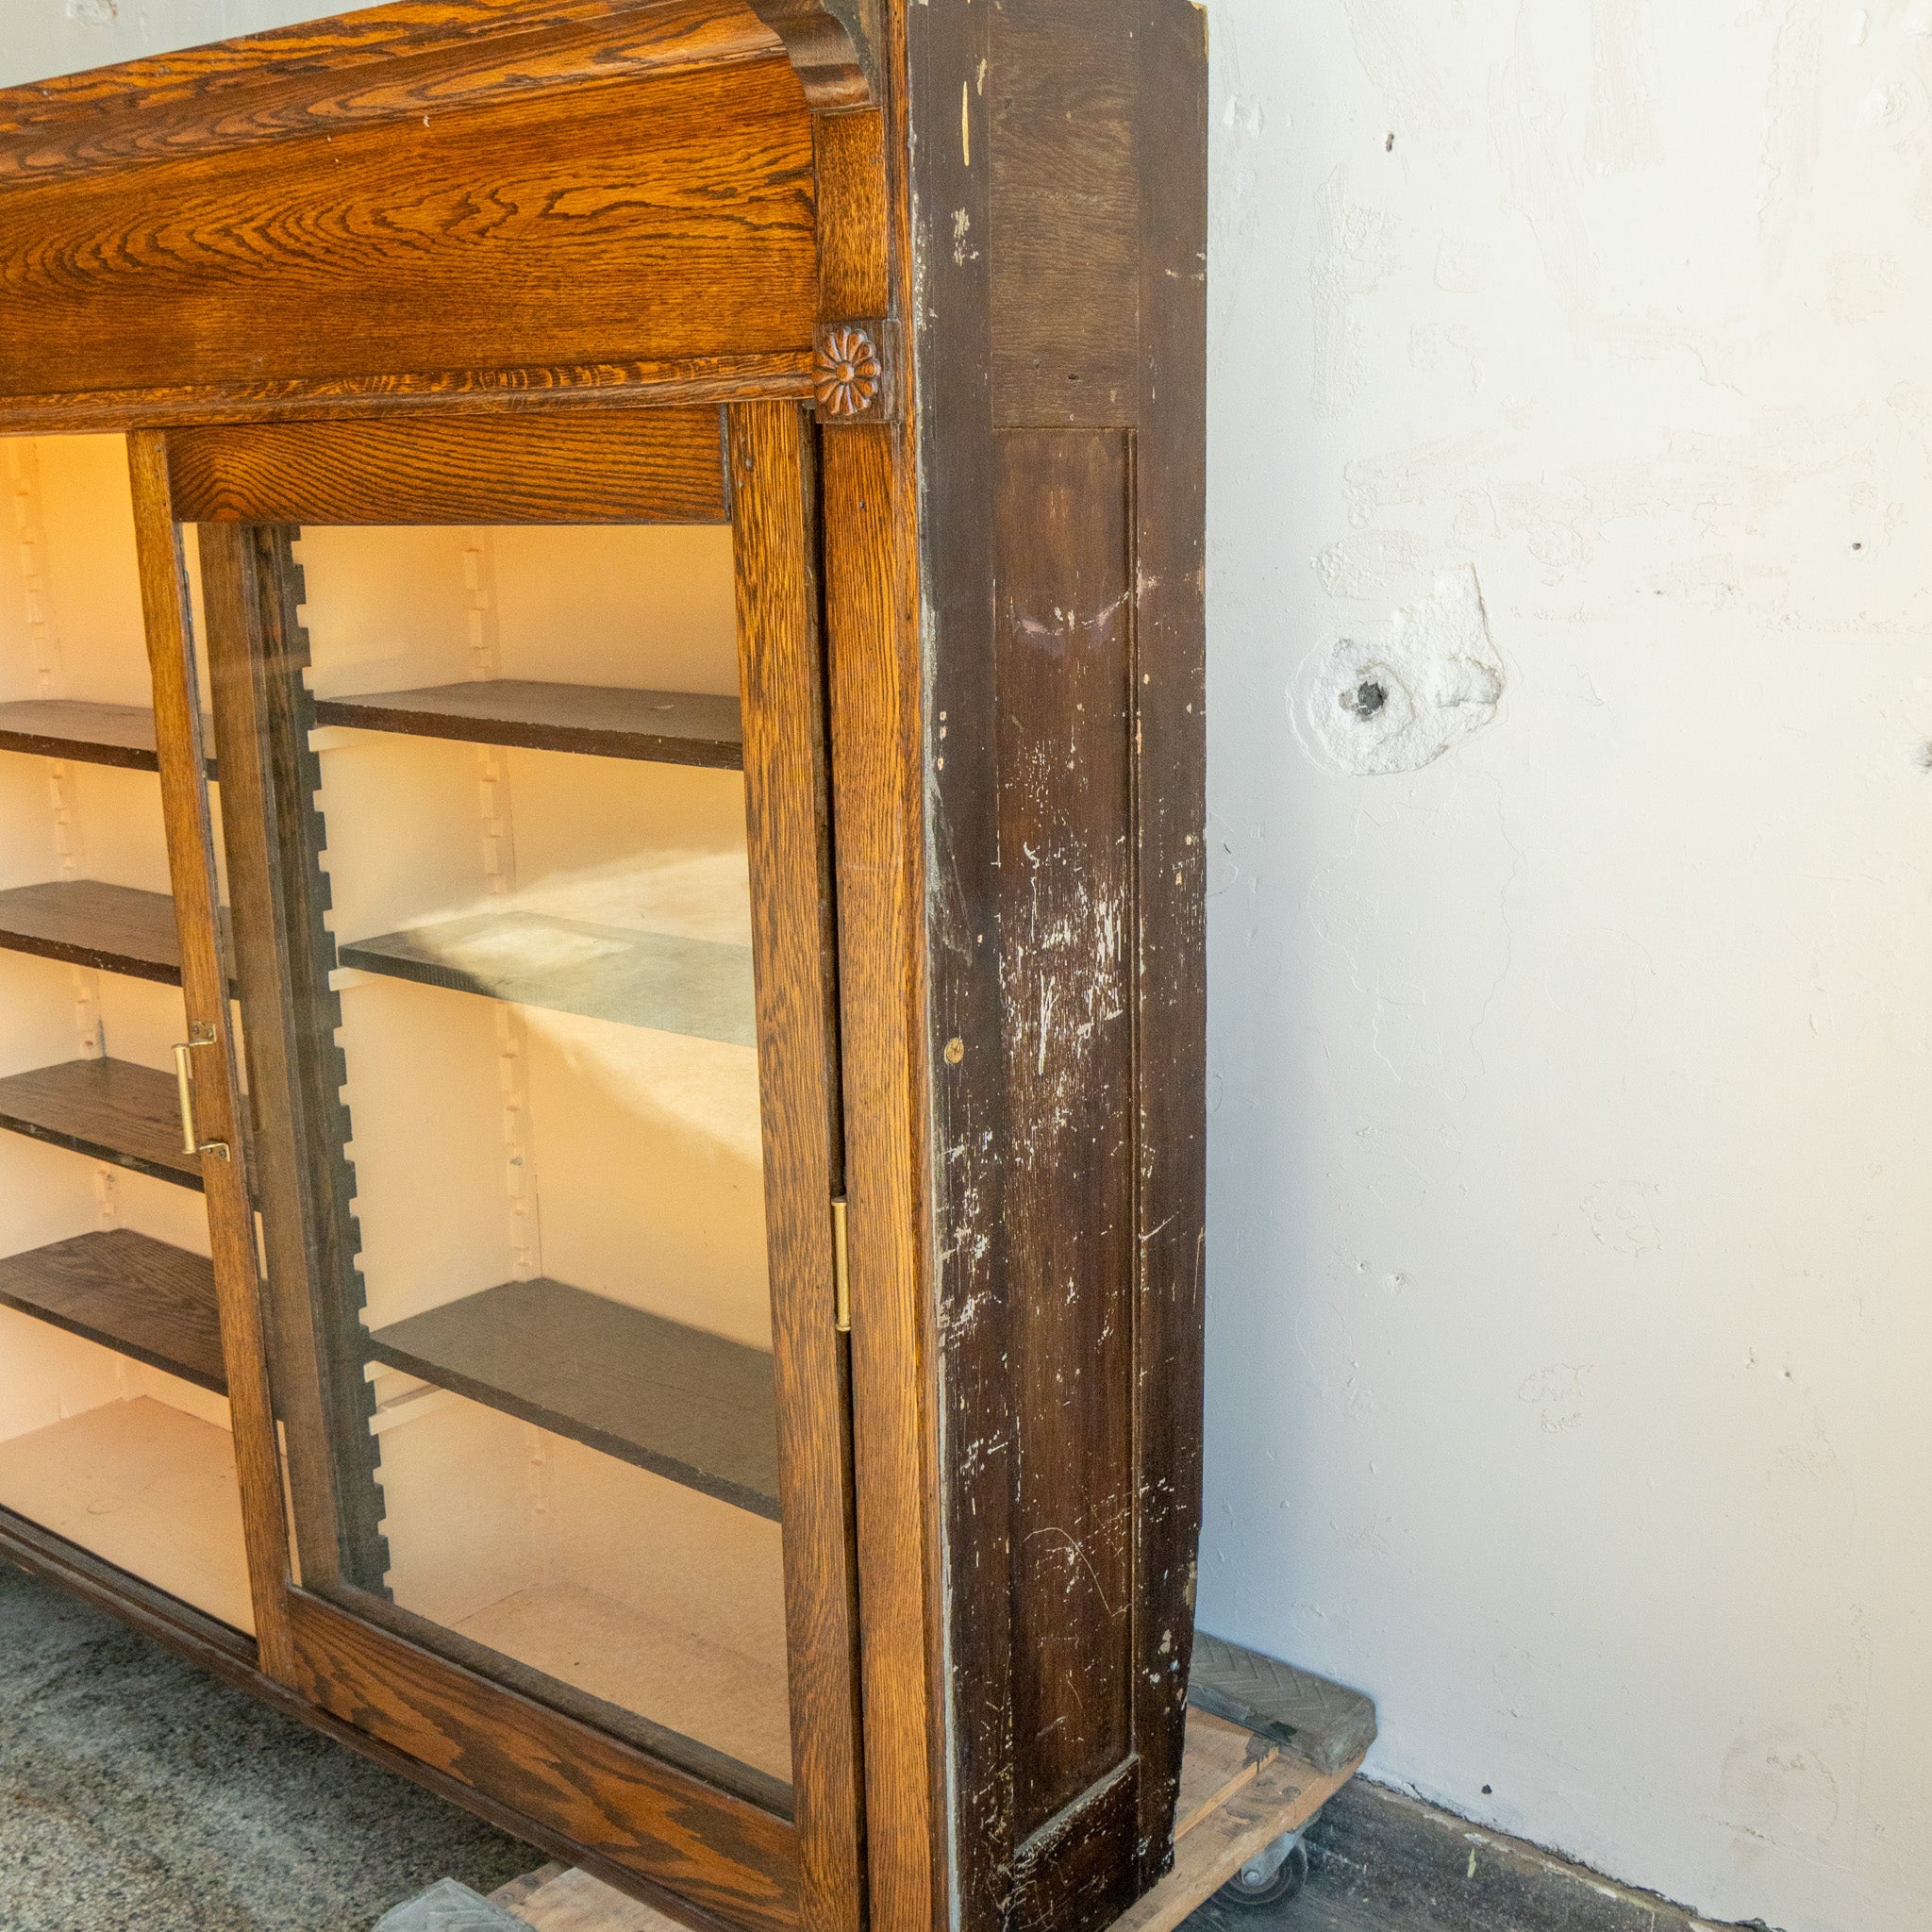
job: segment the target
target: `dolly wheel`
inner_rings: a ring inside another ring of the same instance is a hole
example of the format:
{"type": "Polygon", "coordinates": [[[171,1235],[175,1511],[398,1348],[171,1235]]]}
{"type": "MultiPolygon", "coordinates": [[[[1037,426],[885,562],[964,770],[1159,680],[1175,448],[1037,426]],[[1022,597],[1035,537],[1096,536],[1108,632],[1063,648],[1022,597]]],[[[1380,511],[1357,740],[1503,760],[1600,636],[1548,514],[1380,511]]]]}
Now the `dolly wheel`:
{"type": "Polygon", "coordinates": [[[1224,1885],[1220,1894],[1224,1900],[1249,1909],[1260,1909],[1291,1901],[1302,1891],[1307,1874],[1308,1863],[1306,1847],[1298,1840],[1275,1869],[1250,1884],[1248,1873],[1258,1870],[1256,1866],[1245,1867],[1224,1885]]]}

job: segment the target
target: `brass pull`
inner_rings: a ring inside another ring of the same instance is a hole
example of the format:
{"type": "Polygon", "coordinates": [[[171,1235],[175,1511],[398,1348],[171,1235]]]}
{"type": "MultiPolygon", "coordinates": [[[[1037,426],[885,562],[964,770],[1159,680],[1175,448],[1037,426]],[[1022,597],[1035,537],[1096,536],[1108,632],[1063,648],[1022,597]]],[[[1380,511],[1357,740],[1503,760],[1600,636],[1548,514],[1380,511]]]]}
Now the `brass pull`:
{"type": "Polygon", "coordinates": [[[851,1325],[849,1253],[847,1232],[847,1200],[838,1196],[832,1202],[835,1279],[835,1323],[838,1333],[849,1333],[851,1325]]]}
{"type": "Polygon", "coordinates": [[[210,1155],[225,1160],[232,1158],[228,1142],[219,1141],[202,1141],[195,1118],[194,1081],[190,1057],[195,1049],[215,1044],[212,1027],[198,1024],[192,1027],[193,1038],[174,1047],[185,1152],[194,1156],[210,1155]]]}

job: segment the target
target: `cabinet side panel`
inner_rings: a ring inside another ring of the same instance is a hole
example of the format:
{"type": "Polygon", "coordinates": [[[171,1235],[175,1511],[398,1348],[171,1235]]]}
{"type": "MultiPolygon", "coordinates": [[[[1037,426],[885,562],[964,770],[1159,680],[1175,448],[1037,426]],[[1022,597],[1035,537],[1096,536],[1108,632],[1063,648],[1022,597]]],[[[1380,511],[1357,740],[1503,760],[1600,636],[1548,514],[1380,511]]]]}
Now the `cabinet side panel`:
{"type": "Polygon", "coordinates": [[[998,9],[908,9],[921,301],[917,357],[928,664],[929,953],[935,1133],[955,1918],[962,1932],[1087,1932],[1112,1920],[1171,1862],[1199,1522],[1204,1087],[1202,603],[1204,17],[1188,0],[1007,0],[998,9]]]}
{"type": "Polygon", "coordinates": [[[1136,1490],[1132,1423],[1134,1136],[1130,942],[1133,928],[1128,437],[1120,431],[1020,431],[998,438],[996,616],[1000,972],[1007,1128],[1004,1217],[1010,1244],[1008,1365],[1017,1414],[1011,1591],[1015,1836],[1022,1842],[1132,1752],[1131,1639],[1136,1490]]]}
{"type": "Polygon", "coordinates": [[[1141,429],[1136,441],[1135,699],[1137,919],[1134,977],[1140,1076],[1138,1132],[1136,1421],[1140,1466],[1136,1740],[1141,1757],[1139,1842],[1143,1888],[1169,1870],[1183,1750],[1202,1507],[1207,1091],[1206,829],[1206,410],[1208,151],[1207,15],[1189,0],[1142,0],[1140,142],[1141,181],[1141,429]]]}

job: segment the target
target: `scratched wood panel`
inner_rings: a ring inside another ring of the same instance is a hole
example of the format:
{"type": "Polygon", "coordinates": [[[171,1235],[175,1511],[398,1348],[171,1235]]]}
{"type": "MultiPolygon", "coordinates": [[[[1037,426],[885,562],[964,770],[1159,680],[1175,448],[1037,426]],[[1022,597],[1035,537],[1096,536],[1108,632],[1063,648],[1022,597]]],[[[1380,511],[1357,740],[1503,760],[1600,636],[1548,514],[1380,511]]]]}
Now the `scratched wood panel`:
{"type": "Polygon", "coordinates": [[[1204,142],[1193,110],[1204,63],[1198,15],[1181,0],[1012,0],[998,9],[908,9],[923,331],[917,340],[926,502],[922,541],[932,660],[928,740],[935,869],[927,917],[941,1319],[947,1425],[948,1622],[955,1670],[976,1694],[955,1705],[955,1890],[968,1932],[1103,1927],[1171,1860],[1198,1518],[1200,1314],[1195,1273],[1171,1274],[1174,1257],[1198,1258],[1199,1037],[1189,1030],[1201,974],[1195,870],[1157,888],[1147,871],[1199,824],[1187,754],[1202,728],[1187,622],[1198,610],[1200,508],[1193,485],[1204,400],[1187,301],[1196,292],[1199,166],[1173,142],[1204,142]],[[1102,691],[1080,688],[1076,653],[1036,688],[1017,673],[1022,640],[1043,643],[1112,608],[1102,691]],[[1187,579],[1155,608],[1167,675],[1138,686],[1143,541],[1187,579]],[[1098,970],[1057,974],[1041,932],[1085,933],[1098,970]],[[1056,861],[1055,837],[1087,849],[1046,885],[1058,929],[1024,889],[1056,861]],[[1138,972],[1155,974],[1157,1043],[1136,1041],[1138,972]],[[1039,1022],[1042,999],[1075,1001],[1066,1042],[1039,1022]],[[1084,1137],[1056,1119],[1059,1050],[1084,1137]],[[1140,796],[1152,770],[1178,788],[1171,807],[1140,796]],[[1137,1264],[1135,1236],[1152,1231],[1158,1267],[1137,1264]],[[1155,301],[1174,274],[1186,278],[1178,303],[1155,301]],[[1104,900],[1121,922],[1102,941],[1104,900]]]}
{"type": "Polygon", "coordinates": [[[1012,1576],[1016,1834],[1023,1840],[1131,1754],[1135,1472],[1133,1437],[1134,1256],[1134,1073],[1129,948],[1133,920],[1128,440],[1119,432],[1013,431],[998,439],[995,607],[999,704],[1000,942],[1007,1128],[1009,1357],[1017,1413],[1012,1576]]]}
{"type": "Polygon", "coordinates": [[[1141,351],[1135,509],[1136,922],[1134,980],[1142,1074],[1138,1100],[1138,1346],[1136,1434],[1141,1466],[1138,1573],[1141,1627],[1136,1732],[1141,1766],[1142,1883],[1160,1876],[1180,1779],[1201,1519],[1207,1204],[1206,707],[1207,623],[1205,619],[1208,144],[1207,17],[1185,0],[1143,0],[1141,351]]]}
{"type": "Polygon", "coordinates": [[[991,620],[993,467],[987,384],[990,354],[988,99],[974,85],[990,59],[991,8],[907,8],[912,133],[910,173],[923,298],[916,312],[924,512],[918,536],[930,664],[925,729],[932,863],[925,921],[921,1047],[930,1067],[933,1199],[927,1210],[943,1362],[940,1384],[949,1454],[939,1491],[948,1561],[942,1599],[951,1672],[973,1694],[952,1701],[949,1887],[960,1932],[992,1932],[1010,1908],[1014,1845],[1010,1707],[1013,1391],[1005,1368],[1007,1235],[1000,1198],[1007,1141],[1001,1068],[996,821],[998,695],[991,620]]]}
{"type": "Polygon", "coordinates": [[[810,342],[818,298],[811,121],[790,64],[778,58],[585,93],[566,115],[542,95],[414,123],[379,124],[224,154],[153,162],[129,180],[91,176],[0,192],[0,291],[9,324],[0,345],[0,397],[249,384],[271,371],[281,385],[327,384],[406,372],[560,368],[796,349],[810,342]]]}

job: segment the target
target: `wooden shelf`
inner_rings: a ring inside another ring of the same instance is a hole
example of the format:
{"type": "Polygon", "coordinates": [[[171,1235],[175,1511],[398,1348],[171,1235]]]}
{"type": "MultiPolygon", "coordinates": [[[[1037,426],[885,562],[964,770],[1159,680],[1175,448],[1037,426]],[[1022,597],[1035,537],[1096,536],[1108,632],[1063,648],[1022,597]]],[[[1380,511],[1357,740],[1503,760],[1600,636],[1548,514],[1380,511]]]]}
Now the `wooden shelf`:
{"type": "Polygon", "coordinates": [[[560,752],[721,769],[742,770],[743,739],[740,702],[733,697],[499,679],[316,702],[316,717],[321,724],[560,752]]]}
{"type": "Polygon", "coordinates": [[[370,1338],[375,1359],[770,1520],[779,1519],[775,1391],[771,1355],[547,1278],[501,1285],[383,1328],[370,1338]]]}
{"type": "Polygon", "coordinates": [[[746,1047],[757,1045],[753,965],[750,947],[596,924],[534,912],[506,911],[431,924],[343,945],[338,951],[341,965],[442,989],[746,1047]]]}
{"type": "Polygon", "coordinates": [[[632,1712],[763,1773],[783,1791],[793,1780],[787,1660],[784,1654],[747,1657],[640,1607],[577,1585],[555,1580],[517,1591],[454,1624],[458,1634],[625,1711],[632,1712]]]}
{"type": "Polygon", "coordinates": [[[227,1393],[211,1261],[127,1229],[92,1233],[0,1261],[0,1303],[214,1392],[227,1393]]]}
{"type": "MultiPolygon", "coordinates": [[[[0,752],[9,752],[153,773],[159,771],[153,713],[148,708],[82,701],[41,700],[0,704],[0,752]]],[[[213,744],[212,720],[205,725],[205,742],[213,744]]],[[[216,776],[214,758],[208,757],[208,768],[210,778],[216,776]]]]}
{"type": "Polygon", "coordinates": [[[158,771],[153,715],[150,709],[129,706],[46,700],[0,704],[0,750],[150,772],[158,771]]]}
{"type": "Polygon", "coordinates": [[[167,1182],[200,1191],[204,1185],[200,1157],[185,1152],[175,1081],[169,1075],[123,1061],[106,1058],[75,1061],[0,1078],[0,1127],[167,1182]]]}
{"type": "Polygon", "coordinates": [[[35,885],[0,891],[0,948],[176,986],[181,983],[180,955],[174,903],[169,895],[90,881],[73,881],[35,885]]]}

